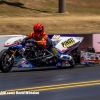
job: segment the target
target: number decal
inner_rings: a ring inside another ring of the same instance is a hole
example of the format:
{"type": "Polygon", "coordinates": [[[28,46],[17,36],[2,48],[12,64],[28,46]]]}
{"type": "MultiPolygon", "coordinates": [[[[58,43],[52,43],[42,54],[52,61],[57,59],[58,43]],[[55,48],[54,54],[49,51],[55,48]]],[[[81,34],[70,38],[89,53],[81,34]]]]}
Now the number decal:
{"type": "Polygon", "coordinates": [[[75,40],[72,39],[74,38],[70,38],[61,43],[63,47],[64,48],[65,48],[75,43],[75,40]]]}

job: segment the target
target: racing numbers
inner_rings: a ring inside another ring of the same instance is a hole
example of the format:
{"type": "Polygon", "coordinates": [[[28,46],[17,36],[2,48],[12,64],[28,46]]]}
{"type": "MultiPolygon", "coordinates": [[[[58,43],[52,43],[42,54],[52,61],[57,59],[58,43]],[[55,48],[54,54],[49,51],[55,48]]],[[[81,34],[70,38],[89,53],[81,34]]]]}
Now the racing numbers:
{"type": "Polygon", "coordinates": [[[75,40],[72,39],[74,38],[70,38],[61,43],[63,47],[64,48],[65,48],[75,43],[75,40]]]}
{"type": "Polygon", "coordinates": [[[58,53],[55,48],[52,48],[53,53],[56,55],[58,55],[58,53]]]}

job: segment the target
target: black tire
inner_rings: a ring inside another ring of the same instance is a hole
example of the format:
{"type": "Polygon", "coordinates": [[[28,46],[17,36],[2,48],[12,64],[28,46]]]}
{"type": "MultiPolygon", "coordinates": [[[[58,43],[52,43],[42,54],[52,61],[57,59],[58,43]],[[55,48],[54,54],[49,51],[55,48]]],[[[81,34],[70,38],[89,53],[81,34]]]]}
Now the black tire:
{"type": "Polygon", "coordinates": [[[75,62],[73,58],[71,61],[68,62],[72,65],[68,67],[73,68],[75,66],[75,62]]]}
{"type": "Polygon", "coordinates": [[[0,70],[5,73],[9,72],[12,68],[13,64],[13,58],[9,64],[8,60],[11,56],[11,52],[7,49],[3,49],[0,53],[0,70]]]}

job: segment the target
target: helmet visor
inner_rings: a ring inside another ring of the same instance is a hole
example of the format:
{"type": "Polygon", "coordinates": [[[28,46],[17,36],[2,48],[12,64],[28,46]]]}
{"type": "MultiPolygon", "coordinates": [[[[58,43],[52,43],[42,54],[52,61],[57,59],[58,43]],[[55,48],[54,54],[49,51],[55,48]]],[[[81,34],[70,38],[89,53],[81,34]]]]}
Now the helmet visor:
{"type": "Polygon", "coordinates": [[[37,30],[33,28],[33,29],[36,35],[37,34],[43,32],[43,27],[42,27],[38,30],[37,30]]]}

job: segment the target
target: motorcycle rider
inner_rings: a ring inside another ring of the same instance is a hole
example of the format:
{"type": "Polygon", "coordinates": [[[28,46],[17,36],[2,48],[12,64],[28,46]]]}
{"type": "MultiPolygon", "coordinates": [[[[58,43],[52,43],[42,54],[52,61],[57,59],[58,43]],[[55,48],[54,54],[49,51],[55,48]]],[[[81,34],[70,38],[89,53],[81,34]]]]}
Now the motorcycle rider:
{"type": "Polygon", "coordinates": [[[43,48],[48,50],[52,53],[58,57],[56,58],[62,59],[66,59],[66,60],[70,59],[68,60],[72,59],[71,56],[67,55],[60,55],[56,49],[53,43],[49,38],[47,34],[44,30],[44,26],[40,23],[36,23],[33,28],[33,30],[23,41],[23,43],[26,43],[24,42],[30,38],[33,38],[37,44],[43,47],[43,48]]]}

